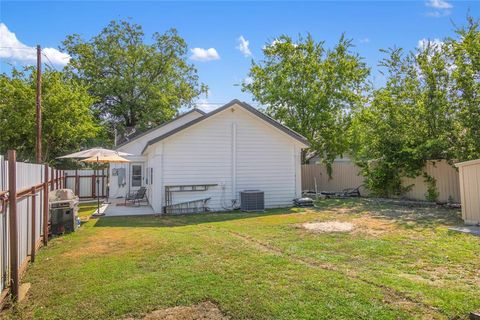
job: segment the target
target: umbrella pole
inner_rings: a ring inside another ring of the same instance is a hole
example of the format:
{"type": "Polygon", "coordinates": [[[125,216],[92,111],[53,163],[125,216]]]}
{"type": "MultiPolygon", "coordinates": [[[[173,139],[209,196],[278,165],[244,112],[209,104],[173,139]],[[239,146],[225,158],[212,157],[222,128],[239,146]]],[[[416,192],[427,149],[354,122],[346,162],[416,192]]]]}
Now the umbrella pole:
{"type": "MultiPolygon", "coordinates": [[[[100,199],[99,194],[100,196],[99,183],[99,179],[98,175],[96,175],[97,181],[96,180],[97,184],[97,214],[100,215],[100,199]]],[[[97,164],[96,173],[98,173],[98,168],[99,162],[99,158],[97,155],[97,164]]]]}

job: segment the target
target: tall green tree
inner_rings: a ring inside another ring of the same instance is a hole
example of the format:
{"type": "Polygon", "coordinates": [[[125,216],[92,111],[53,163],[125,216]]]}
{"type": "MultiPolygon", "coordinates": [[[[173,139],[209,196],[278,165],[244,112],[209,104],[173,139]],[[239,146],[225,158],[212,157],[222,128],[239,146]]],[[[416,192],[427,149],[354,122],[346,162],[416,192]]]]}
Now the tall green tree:
{"type": "Polygon", "coordinates": [[[348,125],[350,111],[364,104],[364,92],[368,90],[367,78],[369,74],[369,69],[359,55],[352,52],[352,41],[342,36],[332,49],[325,48],[324,42],[316,42],[309,33],[305,38],[301,36],[295,41],[290,36],[282,35],[271,44],[263,48],[264,59],[258,63],[253,61],[249,75],[252,81],[243,85],[243,90],[251,92],[256,100],[266,106],[266,111],[269,115],[305,136],[311,142],[312,148],[329,167],[335,158],[345,152],[347,147],[345,131],[348,125]]]}
{"type": "Polygon", "coordinates": [[[385,196],[404,193],[405,189],[401,182],[403,176],[413,177],[419,175],[427,160],[434,159],[452,159],[452,137],[453,124],[451,115],[453,111],[448,100],[449,84],[449,69],[442,48],[434,44],[429,44],[424,48],[416,52],[405,53],[400,47],[382,51],[388,56],[379,63],[387,79],[385,86],[374,91],[370,103],[354,111],[352,123],[349,132],[352,154],[362,169],[369,189],[378,195],[385,196]]]}
{"type": "Polygon", "coordinates": [[[76,34],[68,36],[63,43],[63,49],[70,54],[72,58],[67,68],[80,80],[89,85],[89,91],[96,99],[94,109],[107,123],[115,125],[120,129],[127,127],[137,127],[142,129],[159,124],[174,117],[181,106],[191,106],[193,100],[206,90],[205,86],[199,83],[196,68],[187,62],[187,45],[184,39],[180,37],[175,29],[171,29],[162,34],[154,33],[152,43],[146,43],[144,33],[141,26],[127,21],[113,21],[99,33],[89,40],[85,40],[76,34]]]}
{"type": "MultiPolygon", "coordinates": [[[[85,86],[66,76],[63,72],[47,69],[42,76],[42,105],[43,133],[42,137],[43,161],[53,162],[55,158],[68,152],[77,150],[93,139],[97,138],[101,132],[101,128],[97,123],[89,107],[94,103],[94,99],[90,96],[85,86]]],[[[12,148],[17,150],[19,159],[33,161],[35,157],[35,143],[36,139],[35,110],[36,73],[33,68],[26,68],[22,70],[13,70],[11,76],[0,74],[0,154],[4,154],[7,150],[12,148]]]]}
{"type": "Polygon", "coordinates": [[[428,43],[415,51],[404,53],[402,49],[383,50],[387,56],[380,63],[387,80],[384,86],[373,91],[370,103],[354,111],[352,123],[349,132],[351,153],[357,162],[361,166],[370,190],[379,195],[386,196],[403,193],[406,187],[401,184],[402,177],[411,177],[423,175],[429,187],[426,197],[433,201],[438,194],[435,189],[435,180],[422,170],[428,160],[446,160],[450,162],[480,158],[480,35],[478,22],[469,17],[467,27],[457,29],[458,37],[428,43]]]}
{"type": "Polygon", "coordinates": [[[469,17],[467,20],[467,25],[456,29],[457,38],[447,38],[446,43],[449,59],[453,62],[452,75],[453,83],[451,93],[453,103],[457,112],[455,117],[457,142],[456,147],[456,158],[460,160],[468,160],[480,158],[480,21],[469,17]]]}

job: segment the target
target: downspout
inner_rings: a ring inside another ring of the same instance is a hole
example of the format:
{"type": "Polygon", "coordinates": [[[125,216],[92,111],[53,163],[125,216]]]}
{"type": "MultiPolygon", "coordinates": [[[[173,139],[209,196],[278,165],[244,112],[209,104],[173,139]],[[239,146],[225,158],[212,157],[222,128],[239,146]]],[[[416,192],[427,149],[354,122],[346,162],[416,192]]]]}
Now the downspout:
{"type": "Polygon", "coordinates": [[[231,187],[232,192],[231,199],[236,201],[237,197],[236,185],[237,175],[237,164],[236,166],[237,158],[237,145],[236,147],[237,139],[237,126],[235,122],[233,122],[231,131],[232,130],[231,134],[232,138],[231,144],[232,146],[231,151],[232,149],[231,160],[231,167],[232,185],[232,189],[231,187]]]}

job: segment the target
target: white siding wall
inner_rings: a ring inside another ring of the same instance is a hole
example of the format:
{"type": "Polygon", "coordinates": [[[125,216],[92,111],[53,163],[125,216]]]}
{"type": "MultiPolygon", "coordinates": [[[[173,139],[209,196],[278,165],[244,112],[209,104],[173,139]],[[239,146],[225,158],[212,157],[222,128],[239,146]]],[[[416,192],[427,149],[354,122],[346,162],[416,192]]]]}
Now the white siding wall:
{"type": "Polygon", "coordinates": [[[204,192],[174,193],[173,203],[210,197],[209,207],[213,210],[224,210],[231,206],[231,199],[239,199],[239,191],[247,189],[259,189],[265,191],[266,207],[279,207],[292,205],[292,199],[300,195],[300,143],[240,107],[235,107],[235,113],[228,109],[205,120],[150,147],[147,152],[155,155],[154,168],[155,172],[153,208],[159,213],[163,204],[165,185],[199,184],[219,184],[204,192]]]}
{"type": "Polygon", "coordinates": [[[462,217],[466,225],[476,225],[480,224],[480,196],[479,198],[480,190],[480,161],[470,161],[463,164],[461,162],[458,166],[459,170],[462,212],[462,217]]]}
{"type": "MultiPolygon", "coordinates": [[[[147,173],[147,168],[152,167],[154,162],[153,156],[147,157],[140,156],[141,154],[148,141],[149,141],[191,121],[202,116],[201,112],[194,111],[179,118],[137,139],[118,148],[118,150],[124,152],[134,155],[125,157],[134,163],[136,162],[140,162],[144,163],[144,179],[147,173]]],[[[111,164],[109,173],[110,177],[110,197],[114,198],[123,197],[130,191],[130,164],[111,164]],[[125,186],[121,187],[118,186],[118,181],[116,176],[112,176],[112,169],[116,168],[124,168],[126,171],[126,182],[125,186]]],[[[146,185],[148,190],[147,195],[148,199],[152,201],[154,196],[153,187],[151,184],[146,185]]]]}
{"type": "MultiPolygon", "coordinates": [[[[110,164],[109,175],[109,196],[112,198],[124,197],[130,190],[130,170],[131,164],[140,163],[144,163],[144,172],[146,168],[145,159],[146,161],[146,157],[142,156],[126,156],[124,157],[132,162],[128,163],[114,163],[110,164]],[[126,173],[126,178],[124,186],[118,186],[118,176],[112,176],[112,170],[118,168],[124,168],[126,173]]],[[[144,180],[145,178],[145,171],[144,173],[144,180]]]]}
{"type": "Polygon", "coordinates": [[[141,155],[143,149],[147,143],[147,142],[172,130],[193,120],[202,116],[203,115],[196,110],[168,123],[167,124],[140,137],[136,139],[131,142],[121,146],[117,149],[120,151],[129,153],[133,155],[141,155]]]}
{"type": "Polygon", "coordinates": [[[259,189],[265,192],[265,205],[268,207],[282,207],[292,205],[292,201],[295,197],[296,170],[294,165],[295,155],[295,146],[291,140],[280,134],[276,134],[275,129],[265,125],[253,115],[246,114],[244,110],[240,113],[237,134],[237,190],[259,189]]]}

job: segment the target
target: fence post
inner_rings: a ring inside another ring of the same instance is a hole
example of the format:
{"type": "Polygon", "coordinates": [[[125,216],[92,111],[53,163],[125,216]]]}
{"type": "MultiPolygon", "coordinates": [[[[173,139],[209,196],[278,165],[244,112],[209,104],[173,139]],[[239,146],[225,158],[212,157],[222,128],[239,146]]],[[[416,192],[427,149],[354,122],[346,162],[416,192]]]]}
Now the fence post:
{"type": "Polygon", "coordinates": [[[80,197],[79,190],[79,180],[78,171],[76,168],[75,173],[75,194],[79,197],[80,197]]]}
{"type": "Polygon", "coordinates": [[[102,182],[101,193],[102,197],[105,197],[105,170],[106,169],[102,168],[102,182]]]}
{"type": "Polygon", "coordinates": [[[54,168],[52,167],[50,171],[51,175],[50,173],[51,179],[50,190],[53,191],[54,189],[54,168]]]}
{"type": "Polygon", "coordinates": [[[49,169],[47,164],[45,164],[45,181],[43,187],[43,241],[44,245],[47,245],[48,241],[48,219],[49,213],[48,196],[49,190],[48,186],[49,180],[49,169]]]}
{"type": "Polygon", "coordinates": [[[67,172],[65,170],[61,171],[63,172],[63,188],[66,188],[67,184],[67,172]]]}
{"type": "Polygon", "coordinates": [[[13,301],[18,299],[19,289],[19,277],[18,254],[18,239],[17,216],[17,201],[16,178],[16,154],[15,150],[8,150],[8,160],[9,192],[9,226],[10,258],[10,288],[13,301]]]}
{"type": "Polygon", "coordinates": [[[96,170],[94,170],[92,182],[92,198],[96,198],[96,170]]]}
{"type": "Polygon", "coordinates": [[[36,189],[34,185],[31,190],[32,196],[31,200],[32,208],[32,219],[31,217],[32,223],[31,244],[31,260],[32,264],[35,260],[36,250],[36,189]]]}

